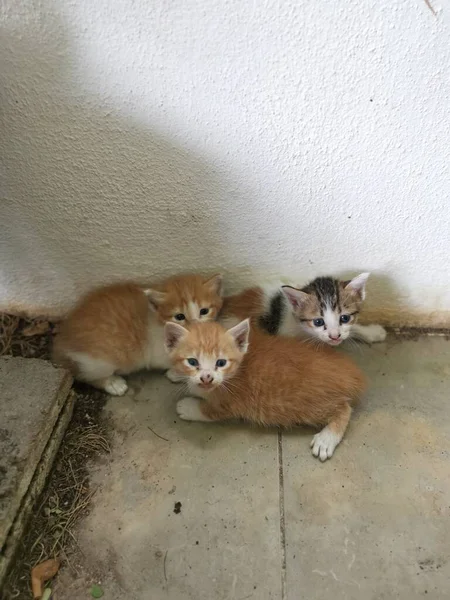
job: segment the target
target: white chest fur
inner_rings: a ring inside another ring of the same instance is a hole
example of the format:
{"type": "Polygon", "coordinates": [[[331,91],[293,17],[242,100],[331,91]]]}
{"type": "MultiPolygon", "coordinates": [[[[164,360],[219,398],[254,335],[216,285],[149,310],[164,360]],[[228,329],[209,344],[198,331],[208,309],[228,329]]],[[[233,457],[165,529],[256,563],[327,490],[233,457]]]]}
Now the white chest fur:
{"type": "Polygon", "coordinates": [[[278,335],[293,337],[306,337],[305,333],[302,329],[298,321],[292,312],[289,306],[286,305],[284,314],[279,328],[278,335]]]}
{"type": "Polygon", "coordinates": [[[146,351],[144,367],[150,369],[169,369],[171,365],[166,351],[164,345],[164,327],[153,320],[151,320],[149,325],[148,338],[148,343],[146,351]]]}

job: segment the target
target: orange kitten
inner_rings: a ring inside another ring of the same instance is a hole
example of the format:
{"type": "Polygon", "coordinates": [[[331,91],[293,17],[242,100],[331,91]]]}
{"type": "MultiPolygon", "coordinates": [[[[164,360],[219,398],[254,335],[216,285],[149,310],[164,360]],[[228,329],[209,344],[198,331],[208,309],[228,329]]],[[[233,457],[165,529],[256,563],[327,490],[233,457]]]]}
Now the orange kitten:
{"type": "MultiPolygon", "coordinates": [[[[219,274],[206,280],[198,275],[179,275],[148,288],[134,283],[120,283],[96,289],[83,297],[61,325],[54,342],[53,355],[54,360],[70,369],[76,378],[104,390],[113,395],[123,395],[127,390],[127,382],[119,374],[127,374],[144,368],[169,369],[170,363],[164,349],[164,322],[171,321],[187,323],[215,319],[222,305],[221,289],[223,280],[219,274]]],[[[168,377],[176,380],[169,371],[168,377]]]]}
{"type": "Polygon", "coordinates": [[[186,379],[190,395],[177,403],[177,412],[182,419],[194,421],[215,421],[239,418],[258,424],[289,427],[299,424],[325,427],[311,440],[312,453],[322,461],[330,458],[345,433],[354,405],[364,391],[366,379],[350,358],[324,345],[314,347],[307,343],[292,338],[268,335],[252,327],[249,344],[250,323],[248,319],[228,330],[215,322],[191,325],[189,331],[174,322],[165,325],[165,345],[175,371],[186,379]]]}

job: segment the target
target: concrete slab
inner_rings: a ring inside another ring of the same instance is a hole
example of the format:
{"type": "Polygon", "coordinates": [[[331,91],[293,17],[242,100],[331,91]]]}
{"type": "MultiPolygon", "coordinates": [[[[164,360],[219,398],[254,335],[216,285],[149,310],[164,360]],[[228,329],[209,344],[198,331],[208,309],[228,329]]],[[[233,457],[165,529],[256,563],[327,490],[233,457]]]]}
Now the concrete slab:
{"type": "Polygon", "coordinates": [[[293,432],[283,435],[284,490],[286,522],[286,599],[291,600],[353,600],[390,599],[413,600],[427,597],[436,600],[450,598],[450,414],[449,407],[450,343],[441,338],[423,338],[418,341],[392,341],[386,344],[360,348],[353,354],[370,377],[370,391],[352,422],[346,438],[330,462],[321,464],[309,456],[309,435],[293,432]]]}
{"type": "Polygon", "coordinates": [[[1,357],[0,362],[0,547],[2,553],[12,525],[26,494],[44,450],[48,442],[70,390],[72,379],[67,371],[55,368],[47,360],[1,357]]]}
{"type": "Polygon", "coordinates": [[[450,419],[447,384],[450,373],[450,344],[441,338],[424,338],[416,342],[392,340],[383,345],[357,348],[355,356],[369,375],[372,386],[333,459],[323,465],[310,455],[309,444],[312,433],[301,429],[280,435],[274,430],[253,429],[243,425],[188,424],[177,420],[174,403],[181,390],[158,375],[139,375],[132,380],[136,395],[111,399],[106,410],[114,436],[112,453],[92,470],[93,484],[98,486],[92,511],[76,533],[81,551],[62,572],[57,582],[55,600],[88,599],[92,583],[101,583],[107,600],[237,600],[252,599],[315,600],[413,600],[426,597],[438,600],[450,597],[449,541],[450,537],[450,419]]]}
{"type": "Polygon", "coordinates": [[[131,383],[138,390],[134,397],[111,398],[106,408],[114,435],[111,454],[92,474],[93,484],[99,486],[88,518],[82,523],[77,537],[84,556],[73,572],[66,568],[57,584],[56,597],[60,599],[88,598],[91,584],[101,582],[108,600],[130,599],[209,600],[254,598],[260,600],[281,599],[281,572],[279,474],[276,431],[253,430],[243,425],[197,424],[178,421],[175,410],[175,401],[181,390],[159,374],[136,376],[131,383]]]}
{"type": "Polygon", "coordinates": [[[17,554],[21,539],[25,533],[35,504],[43,490],[54,460],[71,418],[74,406],[75,398],[73,391],[70,391],[46,446],[43,452],[27,491],[24,497],[10,529],[7,538],[0,555],[0,591],[9,568],[13,563],[14,559],[17,554]]]}

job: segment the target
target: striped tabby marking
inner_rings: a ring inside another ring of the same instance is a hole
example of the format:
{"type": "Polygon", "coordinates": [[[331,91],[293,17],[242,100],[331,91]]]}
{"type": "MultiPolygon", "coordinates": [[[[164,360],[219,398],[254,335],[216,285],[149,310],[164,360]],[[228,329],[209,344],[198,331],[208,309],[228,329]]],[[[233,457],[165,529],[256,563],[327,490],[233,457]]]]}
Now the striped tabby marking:
{"type": "Polygon", "coordinates": [[[276,335],[279,330],[287,309],[286,302],[283,292],[277,292],[271,300],[270,305],[269,312],[263,315],[259,319],[259,324],[261,328],[271,335],[276,335]]]}

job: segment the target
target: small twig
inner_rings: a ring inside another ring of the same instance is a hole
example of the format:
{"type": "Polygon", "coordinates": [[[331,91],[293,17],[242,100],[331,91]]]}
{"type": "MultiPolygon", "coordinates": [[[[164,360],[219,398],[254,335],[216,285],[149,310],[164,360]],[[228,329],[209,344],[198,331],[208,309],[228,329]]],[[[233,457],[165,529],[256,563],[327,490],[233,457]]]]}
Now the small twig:
{"type": "Polygon", "coordinates": [[[166,563],[168,552],[168,550],[166,550],[164,558],[163,566],[164,572],[164,576],[166,583],[167,581],[166,567],[166,563]]]}
{"type": "Polygon", "coordinates": [[[424,0],[429,9],[433,14],[435,16],[437,16],[437,14],[430,1],[431,0],[424,0]]]}
{"type": "Polygon", "coordinates": [[[163,440],[167,442],[171,441],[161,436],[157,433],[149,426],[146,427],[154,434],[154,435],[163,440]]]}

